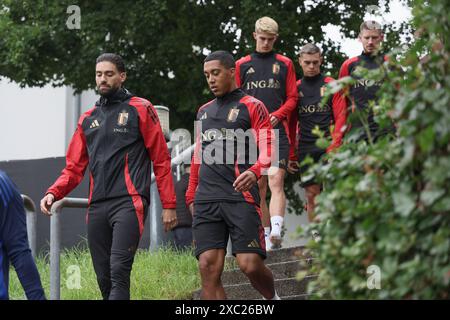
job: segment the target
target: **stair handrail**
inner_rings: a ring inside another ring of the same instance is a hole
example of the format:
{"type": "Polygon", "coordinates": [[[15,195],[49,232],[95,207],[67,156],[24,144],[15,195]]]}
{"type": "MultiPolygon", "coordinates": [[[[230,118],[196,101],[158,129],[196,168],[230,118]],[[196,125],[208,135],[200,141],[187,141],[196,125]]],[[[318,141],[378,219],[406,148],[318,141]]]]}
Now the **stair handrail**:
{"type": "Polygon", "coordinates": [[[67,197],[55,202],[51,207],[50,228],[50,300],[60,300],[60,261],[61,239],[61,234],[60,215],[63,208],[88,208],[88,199],[84,198],[75,198],[67,197]]]}
{"type": "Polygon", "coordinates": [[[32,254],[33,258],[37,257],[36,256],[37,245],[36,241],[37,237],[37,221],[36,206],[33,200],[27,195],[21,194],[23,201],[24,207],[26,214],[27,235],[29,244],[32,254]]]}

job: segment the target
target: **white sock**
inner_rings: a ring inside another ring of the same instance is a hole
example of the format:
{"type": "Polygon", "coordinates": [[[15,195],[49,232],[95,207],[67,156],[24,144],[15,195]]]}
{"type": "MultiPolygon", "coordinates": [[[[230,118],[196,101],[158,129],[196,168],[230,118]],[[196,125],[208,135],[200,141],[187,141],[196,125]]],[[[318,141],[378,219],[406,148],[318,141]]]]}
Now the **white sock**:
{"type": "Polygon", "coordinates": [[[271,219],[272,232],[270,233],[280,235],[281,233],[281,229],[283,225],[283,220],[285,219],[281,216],[277,216],[279,215],[271,217],[270,221],[271,219]]]}
{"type": "Polygon", "coordinates": [[[270,227],[264,227],[264,232],[266,239],[270,234],[270,227]]]}

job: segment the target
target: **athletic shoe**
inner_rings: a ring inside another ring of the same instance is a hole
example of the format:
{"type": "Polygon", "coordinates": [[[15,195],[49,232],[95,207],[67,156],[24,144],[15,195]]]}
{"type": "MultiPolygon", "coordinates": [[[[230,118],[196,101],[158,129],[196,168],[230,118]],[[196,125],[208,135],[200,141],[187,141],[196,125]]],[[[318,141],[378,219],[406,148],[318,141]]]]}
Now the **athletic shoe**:
{"type": "Polygon", "coordinates": [[[269,240],[271,244],[271,250],[279,249],[281,248],[281,244],[282,240],[281,234],[272,232],[271,233],[269,237],[269,240]]]}
{"type": "Polygon", "coordinates": [[[315,242],[319,242],[321,239],[319,232],[316,230],[312,230],[311,233],[312,238],[315,242]]]}

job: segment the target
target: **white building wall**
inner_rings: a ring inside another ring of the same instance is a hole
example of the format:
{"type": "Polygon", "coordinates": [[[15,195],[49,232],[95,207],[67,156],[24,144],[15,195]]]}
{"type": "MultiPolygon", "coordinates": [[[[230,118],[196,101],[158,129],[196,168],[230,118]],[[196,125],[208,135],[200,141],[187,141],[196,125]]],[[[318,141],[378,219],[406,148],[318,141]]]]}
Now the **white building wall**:
{"type": "Polygon", "coordinates": [[[65,121],[66,125],[65,132],[65,150],[66,150],[70,141],[75,130],[80,116],[85,112],[93,107],[98,98],[94,90],[83,91],[80,95],[74,95],[74,90],[70,87],[66,87],[66,93],[65,97],[66,109],[65,121]]]}
{"type": "Polygon", "coordinates": [[[1,76],[0,78],[0,161],[38,159],[43,158],[64,156],[70,139],[74,132],[79,115],[91,108],[98,98],[93,90],[85,91],[81,95],[79,112],[75,107],[76,99],[70,87],[62,87],[54,88],[49,85],[42,88],[22,88],[17,84],[1,76]]]}
{"type": "Polygon", "coordinates": [[[21,88],[15,83],[9,82],[9,80],[2,77],[0,81],[0,161],[10,160],[34,159],[60,156],[64,155],[65,149],[65,88],[53,88],[49,85],[42,88],[21,88]]]}
{"type": "Polygon", "coordinates": [[[94,90],[87,90],[89,91],[84,91],[81,95],[81,113],[83,113],[92,108],[97,100],[99,99],[99,97],[94,90]]]}

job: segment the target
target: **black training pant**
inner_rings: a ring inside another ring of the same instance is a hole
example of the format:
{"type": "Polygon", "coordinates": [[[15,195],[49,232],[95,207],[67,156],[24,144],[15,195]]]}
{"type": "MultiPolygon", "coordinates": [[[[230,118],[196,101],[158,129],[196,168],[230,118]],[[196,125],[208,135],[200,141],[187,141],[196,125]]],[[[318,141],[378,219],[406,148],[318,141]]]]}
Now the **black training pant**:
{"type": "Polygon", "coordinates": [[[135,254],[139,243],[147,213],[148,204],[144,197],[137,196],[129,197],[123,197],[96,202],[91,204],[88,211],[88,242],[95,272],[100,290],[104,300],[130,300],[130,277],[135,254]]]}

